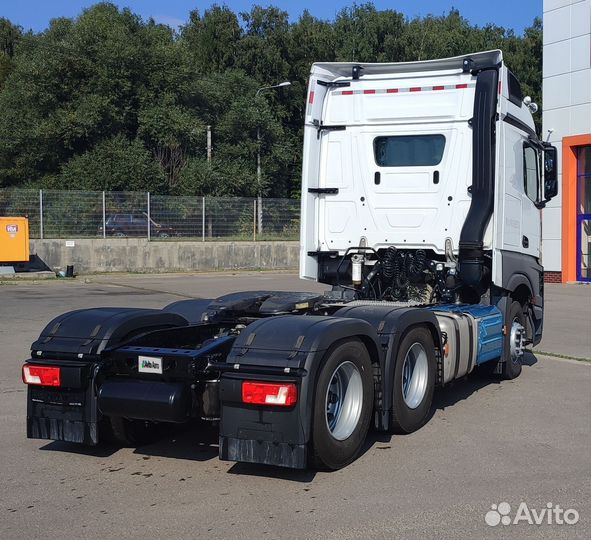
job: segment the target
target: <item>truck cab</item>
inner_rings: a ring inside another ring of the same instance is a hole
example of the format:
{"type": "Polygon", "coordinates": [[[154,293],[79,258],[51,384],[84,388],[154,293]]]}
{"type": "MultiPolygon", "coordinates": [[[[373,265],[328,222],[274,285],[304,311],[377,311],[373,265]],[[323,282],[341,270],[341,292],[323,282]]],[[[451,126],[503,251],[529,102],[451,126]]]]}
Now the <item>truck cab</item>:
{"type": "Polygon", "coordinates": [[[300,276],[335,286],[350,286],[361,277],[367,298],[382,300],[424,301],[438,298],[479,304],[483,295],[492,295],[494,304],[511,294],[528,301],[528,337],[534,343],[541,339],[542,278],[541,255],[541,207],[556,194],[555,150],[538,139],[532,114],[536,107],[521,91],[519,81],[504,63],[501,51],[496,50],[440,60],[391,64],[319,63],[312,66],[305,119],[300,276]],[[409,288],[397,286],[395,281],[417,285],[409,298],[409,288]],[[397,275],[410,265],[410,275],[397,275]],[[373,272],[381,260],[381,271],[373,272]]]}

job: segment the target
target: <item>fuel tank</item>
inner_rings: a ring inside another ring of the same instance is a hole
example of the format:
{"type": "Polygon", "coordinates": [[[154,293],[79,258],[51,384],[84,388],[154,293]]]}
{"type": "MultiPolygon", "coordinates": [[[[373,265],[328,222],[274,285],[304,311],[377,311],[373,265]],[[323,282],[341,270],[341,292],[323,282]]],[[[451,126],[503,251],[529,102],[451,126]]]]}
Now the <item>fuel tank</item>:
{"type": "Polygon", "coordinates": [[[463,304],[436,305],[429,309],[435,314],[445,341],[443,356],[443,384],[447,383],[470,373],[476,365],[497,359],[501,356],[503,341],[502,327],[503,323],[502,315],[498,308],[494,306],[463,304]]]}

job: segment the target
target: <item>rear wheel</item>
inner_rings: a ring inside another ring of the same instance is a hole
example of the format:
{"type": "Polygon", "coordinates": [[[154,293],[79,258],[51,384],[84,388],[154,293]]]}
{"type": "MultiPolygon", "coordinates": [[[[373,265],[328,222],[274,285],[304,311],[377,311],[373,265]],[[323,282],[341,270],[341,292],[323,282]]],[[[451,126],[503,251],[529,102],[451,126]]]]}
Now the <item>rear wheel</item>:
{"type": "Polygon", "coordinates": [[[432,336],[429,330],[421,326],[410,330],[400,344],[396,361],[393,384],[393,408],[391,418],[392,431],[396,433],[410,433],[422,427],[428,418],[433,398],[436,370],[435,350],[432,336]]]}
{"type": "Polygon", "coordinates": [[[503,360],[501,372],[504,379],[515,379],[521,374],[522,368],[522,361],[525,348],[526,332],[526,323],[525,316],[522,305],[517,301],[513,301],[509,309],[506,326],[506,334],[504,338],[503,356],[503,360]]]}
{"type": "Polygon", "coordinates": [[[165,437],[171,431],[171,425],[164,423],[157,423],[141,420],[137,420],[120,417],[104,417],[101,432],[101,438],[115,445],[126,447],[134,447],[152,443],[165,437]]]}
{"type": "Polygon", "coordinates": [[[368,351],[359,339],[350,339],[337,345],[327,353],[326,361],[320,371],[317,382],[314,401],[311,448],[314,463],[318,468],[339,469],[351,463],[358,455],[364,442],[370,425],[373,406],[374,390],[372,366],[368,351]]]}

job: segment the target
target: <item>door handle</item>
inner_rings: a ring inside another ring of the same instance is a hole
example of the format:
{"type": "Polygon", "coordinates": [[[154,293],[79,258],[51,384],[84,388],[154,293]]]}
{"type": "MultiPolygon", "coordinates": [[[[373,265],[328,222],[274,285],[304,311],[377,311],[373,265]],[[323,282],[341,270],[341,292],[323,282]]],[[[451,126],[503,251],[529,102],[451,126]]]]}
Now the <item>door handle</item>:
{"type": "Polygon", "coordinates": [[[433,173],[433,184],[438,184],[439,182],[439,171],[437,170],[436,169],[433,173]]]}
{"type": "Polygon", "coordinates": [[[524,248],[528,248],[529,246],[529,240],[527,236],[523,236],[522,239],[522,245],[524,248]]]}
{"type": "Polygon", "coordinates": [[[376,171],[374,175],[374,181],[375,185],[379,185],[381,181],[381,173],[378,171],[376,171]]]}
{"type": "Polygon", "coordinates": [[[310,193],[319,194],[338,194],[340,189],[336,188],[308,188],[308,192],[310,193]]]}

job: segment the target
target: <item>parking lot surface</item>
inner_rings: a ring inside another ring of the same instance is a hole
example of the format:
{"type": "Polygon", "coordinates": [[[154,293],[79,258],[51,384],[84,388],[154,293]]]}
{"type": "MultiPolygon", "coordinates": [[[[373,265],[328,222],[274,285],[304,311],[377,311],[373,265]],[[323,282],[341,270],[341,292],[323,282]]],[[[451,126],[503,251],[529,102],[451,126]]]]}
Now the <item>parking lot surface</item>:
{"type": "MultiPolygon", "coordinates": [[[[591,538],[590,484],[591,462],[591,363],[528,354],[522,375],[514,381],[498,381],[475,376],[437,392],[432,417],[424,428],[407,437],[371,434],[362,456],[350,466],[337,472],[296,471],[218,461],[216,429],[188,430],[158,443],[134,449],[88,448],[63,443],[25,439],[26,391],[20,380],[20,367],[39,331],[52,317],[67,310],[101,306],[160,307],[184,297],[212,297],[238,290],[324,290],[322,285],[300,281],[293,274],[241,273],[182,276],[93,276],[85,280],[0,284],[0,538],[305,538],[591,538]],[[538,512],[549,504],[576,510],[581,518],[576,525],[520,524],[488,526],[484,515],[502,502],[510,503],[512,517],[521,502],[538,512]]],[[[545,338],[538,350],[582,358],[591,358],[591,286],[547,286],[545,338]]]]}

